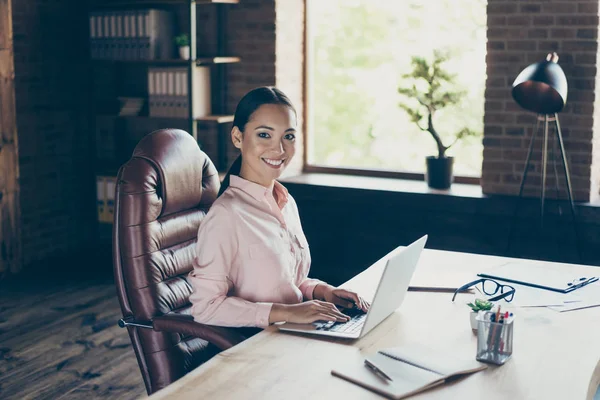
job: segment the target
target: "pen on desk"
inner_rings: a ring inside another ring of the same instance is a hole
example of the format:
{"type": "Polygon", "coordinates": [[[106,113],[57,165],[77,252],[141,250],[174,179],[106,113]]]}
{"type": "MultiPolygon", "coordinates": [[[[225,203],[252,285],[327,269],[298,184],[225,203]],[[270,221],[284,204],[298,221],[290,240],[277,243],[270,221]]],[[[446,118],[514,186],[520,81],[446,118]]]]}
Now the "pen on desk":
{"type": "Polygon", "coordinates": [[[378,367],[369,361],[369,360],[365,359],[364,363],[367,368],[376,375],[384,380],[389,381],[394,381],[391,377],[378,367]]]}
{"type": "MultiPolygon", "coordinates": [[[[458,288],[446,287],[439,287],[419,286],[409,286],[408,291],[415,292],[426,292],[449,293],[454,293],[457,289],[458,288]]],[[[459,293],[473,293],[473,289],[467,288],[459,291],[459,293]]]]}

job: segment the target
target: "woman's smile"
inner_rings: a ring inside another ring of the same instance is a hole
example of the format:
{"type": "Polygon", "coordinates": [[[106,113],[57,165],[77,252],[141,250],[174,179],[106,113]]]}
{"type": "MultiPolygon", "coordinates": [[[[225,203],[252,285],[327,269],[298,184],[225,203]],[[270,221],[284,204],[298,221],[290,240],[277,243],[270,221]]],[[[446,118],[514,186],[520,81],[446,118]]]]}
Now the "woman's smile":
{"type": "Polygon", "coordinates": [[[260,158],[270,167],[276,169],[277,169],[284,165],[285,159],[276,159],[260,158]]]}

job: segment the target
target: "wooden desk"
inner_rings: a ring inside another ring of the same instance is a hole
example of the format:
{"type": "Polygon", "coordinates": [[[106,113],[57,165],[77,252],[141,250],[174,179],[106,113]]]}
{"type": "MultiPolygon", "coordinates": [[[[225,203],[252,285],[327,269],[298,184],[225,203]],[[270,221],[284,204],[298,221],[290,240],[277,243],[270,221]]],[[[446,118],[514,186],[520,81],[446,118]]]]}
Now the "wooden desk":
{"type": "MultiPolygon", "coordinates": [[[[476,356],[476,337],[470,332],[469,310],[464,304],[467,297],[458,298],[456,303],[451,303],[451,294],[409,292],[400,308],[380,325],[360,340],[350,341],[311,338],[280,332],[273,326],[235,347],[218,355],[183,378],[151,396],[152,399],[322,399],[377,399],[382,397],[333,376],[329,373],[335,365],[348,362],[362,362],[365,356],[383,348],[410,342],[426,342],[476,356]]],[[[410,397],[420,399],[592,399],[600,382],[600,307],[561,313],[544,308],[515,308],[514,347],[513,357],[503,367],[493,367],[453,383],[410,397]]],[[[458,286],[471,280],[478,273],[505,262],[506,258],[430,250],[424,251],[411,284],[426,286],[458,286]]],[[[368,299],[372,296],[384,265],[379,263],[343,285],[358,291],[368,299]]],[[[575,265],[544,263],[547,268],[567,268],[598,274],[600,269],[575,265]]]]}

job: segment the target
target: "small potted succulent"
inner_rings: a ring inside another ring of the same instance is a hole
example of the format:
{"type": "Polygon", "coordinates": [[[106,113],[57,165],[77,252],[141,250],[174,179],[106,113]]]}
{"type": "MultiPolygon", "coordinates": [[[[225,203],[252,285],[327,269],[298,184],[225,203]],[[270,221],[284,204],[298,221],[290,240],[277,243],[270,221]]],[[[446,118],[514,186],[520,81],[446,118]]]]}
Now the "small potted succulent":
{"type": "Polygon", "coordinates": [[[177,46],[179,50],[179,54],[182,59],[188,60],[190,57],[190,42],[188,34],[184,33],[175,37],[174,41],[177,46]]]}
{"type": "Polygon", "coordinates": [[[493,303],[485,300],[479,299],[475,299],[474,303],[470,303],[466,304],[471,308],[470,318],[470,322],[473,333],[477,333],[477,317],[480,311],[490,311],[493,307],[493,303]]]}

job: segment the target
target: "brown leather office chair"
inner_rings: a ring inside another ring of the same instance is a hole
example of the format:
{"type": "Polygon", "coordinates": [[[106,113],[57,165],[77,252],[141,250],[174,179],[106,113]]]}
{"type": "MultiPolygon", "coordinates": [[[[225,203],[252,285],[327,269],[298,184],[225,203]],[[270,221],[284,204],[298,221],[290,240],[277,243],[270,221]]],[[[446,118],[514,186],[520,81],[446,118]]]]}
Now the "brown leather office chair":
{"type": "Polygon", "coordinates": [[[115,281],[123,315],[120,326],[127,327],[148,394],[155,392],[181,377],[219,352],[240,342],[248,336],[248,331],[203,325],[192,321],[189,299],[192,289],[186,278],[192,267],[199,226],[216,197],[220,185],[216,168],[190,135],[182,130],[160,130],[147,135],[138,143],[130,160],[121,167],[118,173],[115,200],[115,216],[113,236],[113,256],[115,281]]]}

